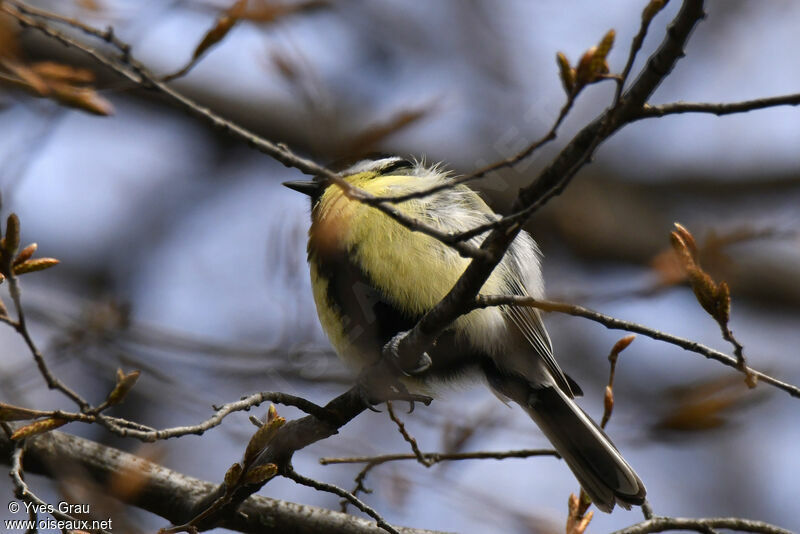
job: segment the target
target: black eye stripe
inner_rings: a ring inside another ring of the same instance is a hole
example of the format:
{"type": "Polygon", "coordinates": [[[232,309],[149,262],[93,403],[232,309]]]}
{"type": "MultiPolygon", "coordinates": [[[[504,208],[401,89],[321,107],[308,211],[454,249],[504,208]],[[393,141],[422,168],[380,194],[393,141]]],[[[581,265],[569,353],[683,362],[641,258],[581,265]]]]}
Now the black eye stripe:
{"type": "Polygon", "coordinates": [[[381,169],[381,174],[388,174],[392,172],[396,171],[400,169],[411,168],[413,167],[413,163],[405,159],[399,159],[392,162],[381,169]]]}

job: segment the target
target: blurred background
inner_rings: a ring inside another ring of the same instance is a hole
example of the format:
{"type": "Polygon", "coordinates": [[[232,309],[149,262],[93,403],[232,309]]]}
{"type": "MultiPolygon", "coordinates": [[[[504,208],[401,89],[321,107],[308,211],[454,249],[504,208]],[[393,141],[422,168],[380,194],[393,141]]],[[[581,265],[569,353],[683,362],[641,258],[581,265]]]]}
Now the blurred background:
{"type": "MultiPolygon", "coordinates": [[[[284,391],[324,404],[351,384],[352,376],[335,358],[318,324],[309,287],[305,248],[309,209],[306,199],[279,184],[302,177],[156,95],[140,89],[43,36],[0,18],[0,57],[13,48],[29,62],[51,61],[92,72],[97,96],[113,107],[113,116],[98,116],[0,84],[0,184],[3,218],[12,211],[21,216],[23,244],[38,241],[40,254],[61,259],[60,267],[23,278],[23,296],[37,341],[57,374],[95,403],[113,387],[116,368],[143,370],[134,392],[111,413],[158,427],[199,423],[218,405],[257,391],[284,391]]],[[[609,57],[612,73],[621,71],[645,2],[472,1],[251,0],[242,20],[175,87],[218,113],[322,163],[372,149],[427,158],[462,174],[515,153],[548,131],[565,99],[554,56],[560,50],[574,63],[612,27],[618,42],[609,57]]],[[[533,217],[528,228],[541,246],[549,295],[729,351],[715,323],[698,305],[668,248],[672,222],[679,221],[696,235],[707,272],[732,286],[732,327],[753,367],[800,384],[800,152],[800,110],[784,107],[726,117],[686,115],[636,122],[614,136],[567,189],[533,217]]],[[[643,479],[656,514],[679,516],[741,516],[800,530],[795,508],[799,484],[800,403],[785,393],[763,385],[748,391],[740,374],[693,353],[640,337],[620,357],[615,384],[616,406],[607,431],[643,479]]],[[[551,458],[452,462],[427,469],[413,462],[380,465],[368,476],[366,500],[394,524],[468,533],[562,533],[569,494],[579,488],[564,463],[551,458]]],[[[712,0],[681,61],[651,102],[692,101],[726,102],[799,92],[800,72],[788,51],[796,49],[800,3],[712,0]]],[[[34,3],[114,32],[133,46],[134,56],[163,76],[183,67],[229,1],[60,0],[34,3]]],[[[466,451],[548,447],[547,441],[519,408],[506,408],[484,387],[461,389],[403,418],[424,451],[466,451]]],[[[239,459],[253,427],[242,413],[208,434],[146,445],[113,437],[101,429],[73,424],[63,429],[146,456],[192,476],[219,482],[228,466],[239,459]]],[[[608,372],[607,352],[622,335],[586,320],[550,314],[546,319],[561,366],[583,386],[583,408],[599,420],[608,372]]],[[[300,473],[353,489],[359,465],[320,466],[318,458],[409,451],[387,414],[367,412],[332,437],[298,453],[294,465],[300,473]]],[[[586,88],[553,144],[533,157],[476,185],[500,213],[574,133],[610,103],[615,85],[609,81],[586,88]]],[[[20,338],[10,328],[1,328],[0,401],[44,409],[75,408],[61,396],[48,392],[20,338]]],[[[266,496],[339,509],[337,499],[276,478],[260,492],[266,496]]],[[[588,532],[607,532],[642,520],[640,510],[596,515],[588,532]]],[[[679,3],[673,2],[655,19],[634,73],[659,42],[679,3]]],[[[129,509],[113,513],[145,531],[165,524],[160,518],[129,509]]],[[[59,488],[43,478],[28,477],[33,489],[57,502],[59,488]]],[[[2,477],[0,493],[12,498],[10,481],[2,477]]],[[[296,410],[279,407],[279,414],[295,418],[296,410]]]]}

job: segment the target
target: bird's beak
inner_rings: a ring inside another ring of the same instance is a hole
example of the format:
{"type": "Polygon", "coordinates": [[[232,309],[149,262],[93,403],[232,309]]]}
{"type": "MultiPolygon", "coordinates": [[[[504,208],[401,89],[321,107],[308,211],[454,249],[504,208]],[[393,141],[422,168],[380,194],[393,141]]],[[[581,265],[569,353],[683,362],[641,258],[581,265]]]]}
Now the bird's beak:
{"type": "Polygon", "coordinates": [[[323,182],[312,180],[308,181],[292,181],[284,182],[281,184],[293,190],[312,197],[318,196],[324,187],[323,182]]]}

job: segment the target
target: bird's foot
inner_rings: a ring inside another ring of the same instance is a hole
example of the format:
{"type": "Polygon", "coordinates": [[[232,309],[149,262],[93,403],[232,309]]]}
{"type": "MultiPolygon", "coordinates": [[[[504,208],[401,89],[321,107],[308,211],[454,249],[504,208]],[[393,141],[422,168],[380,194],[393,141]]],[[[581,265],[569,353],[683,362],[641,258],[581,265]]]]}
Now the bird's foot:
{"type": "Polygon", "coordinates": [[[384,347],[382,353],[382,357],[401,372],[407,376],[413,376],[423,373],[431,367],[432,361],[427,352],[422,352],[416,363],[409,368],[401,364],[400,343],[409,332],[403,331],[396,334],[384,347]]]}
{"type": "Polygon", "coordinates": [[[357,381],[357,392],[364,405],[369,409],[376,412],[380,412],[375,406],[383,402],[397,400],[410,402],[409,413],[413,412],[416,402],[421,402],[427,406],[433,401],[432,397],[426,395],[411,393],[405,385],[387,370],[382,361],[365,369],[361,373],[357,381]]]}

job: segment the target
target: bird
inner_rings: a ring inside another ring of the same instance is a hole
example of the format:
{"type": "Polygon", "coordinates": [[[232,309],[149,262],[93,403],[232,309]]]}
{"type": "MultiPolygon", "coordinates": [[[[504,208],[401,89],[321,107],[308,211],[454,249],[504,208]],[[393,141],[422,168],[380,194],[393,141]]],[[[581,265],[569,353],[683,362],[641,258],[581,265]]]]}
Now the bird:
{"type": "MultiPolygon", "coordinates": [[[[312,180],[284,182],[285,186],[311,197],[311,220],[307,248],[312,291],[320,323],[340,359],[357,371],[380,360],[383,347],[400,333],[410,329],[447,294],[471,261],[430,235],[407,228],[378,209],[349,196],[331,181],[318,177],[312,180]]],[[[603,430],[574,401],[582,392],[578,384],[563,372],[555,358],[552,343],[538,310],[528,307],[502,306],[471,310],[454,321],[427,351],[428,360],[422,370],[403,382],[423,392],[435,392],[460,381],[483,381],[502,401],[517,403],[542,430],[597,508],[610,513],[616,504],[626,509],[645,503],[646,487],[603,430]]],[[[339,173],[349,184],[377,197],[405,195],[444,185],[436,192],[396,203],[399,211],[443,232],[460,232],[500,218],[471,187],[453,182],[453,175],[440,165],[404,157],[388,155],[359,160],[339,173]]],[[[528,232],[521,230],[479,292],[483,294],[545,297],[538,246],[528,232]]],[[[480,246],[487,233],[469,239],[471,245],[480,246]]]]}

